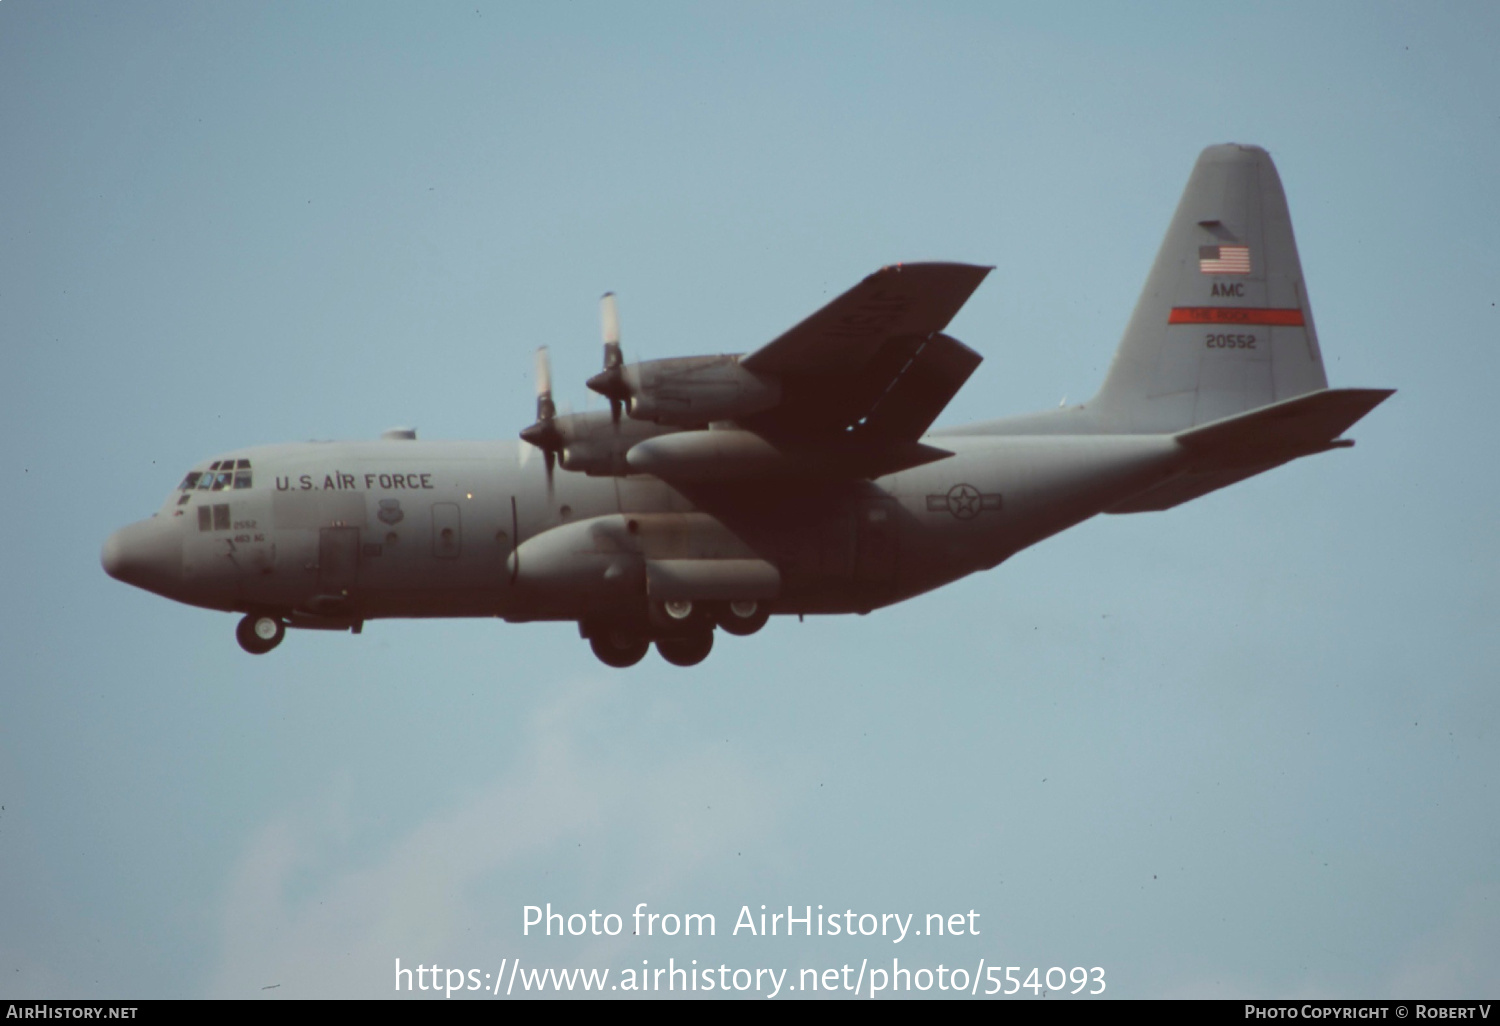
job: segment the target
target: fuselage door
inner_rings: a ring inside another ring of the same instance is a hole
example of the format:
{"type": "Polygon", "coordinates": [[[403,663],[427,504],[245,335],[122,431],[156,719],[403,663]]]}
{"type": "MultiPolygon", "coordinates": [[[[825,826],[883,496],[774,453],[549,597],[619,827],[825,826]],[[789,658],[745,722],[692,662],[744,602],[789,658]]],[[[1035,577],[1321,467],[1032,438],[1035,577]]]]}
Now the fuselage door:
{"type": "Polygon", "coordinates": [[[855,578],[857,583],[867,585],[887,585],[893,583],[896,576],[898,545],[897,502],[890,496],[863,499],[858,505],[856,511],[856,545],[855,578]]]}
{"type": "Polygon", "coordinates": [[[433,503],[432,510],[432,532],[433,556],[443,559],[455,559],[459,557],[461,549],[461,524],[460,509],[457,503],[433,503]]]}
{"type": "Polygon", "coordinates": [[[320,592],[326,595],[339,595],[345,593],[355,585],[358,571],[359,547],[359,527],[326,527],[320,529],[319,538],[318,573],[318,587],[320,592]]]}

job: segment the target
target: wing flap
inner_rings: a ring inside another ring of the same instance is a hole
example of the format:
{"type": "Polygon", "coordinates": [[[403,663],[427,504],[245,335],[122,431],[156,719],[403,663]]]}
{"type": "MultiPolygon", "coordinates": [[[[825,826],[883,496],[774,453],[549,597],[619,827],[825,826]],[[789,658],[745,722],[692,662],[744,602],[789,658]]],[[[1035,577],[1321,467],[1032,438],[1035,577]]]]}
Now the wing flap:
{"type": "Polygon", "coordinates": [[[886,391],[878,398],[858,429],[872,437],[904,441],[921,437],[983,360],[979,354],[952,337],[939,333],[924,342],[892,380],[886,391]]]}

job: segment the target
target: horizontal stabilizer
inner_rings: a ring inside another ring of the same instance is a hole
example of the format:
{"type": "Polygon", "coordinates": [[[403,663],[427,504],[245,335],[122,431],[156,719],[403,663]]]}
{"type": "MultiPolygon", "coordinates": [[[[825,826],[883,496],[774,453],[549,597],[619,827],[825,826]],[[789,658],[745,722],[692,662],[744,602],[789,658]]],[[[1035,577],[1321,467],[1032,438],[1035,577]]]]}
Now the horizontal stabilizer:
{"type": "Polygon", "coordinates": [[[1337,437],[1395,391],[1382,389],[1325,389],[1184,431],[1174,437],[1193,457],[1185,472],[1109,510],[1114,514],[1166,510],[1300,457],[1354,444],[1337,437]]]}
{"type": "Polygon", "coordinates": [[[1341,434],[1394,392],[1388,389],[1325,389],[1183,431],[1175,436],[1179,443],[1196,454],[1211,456],[1217,466],[1229,463],[1257,462],[1270,456],[1310,454],[1330,448],[1341,434]]]}

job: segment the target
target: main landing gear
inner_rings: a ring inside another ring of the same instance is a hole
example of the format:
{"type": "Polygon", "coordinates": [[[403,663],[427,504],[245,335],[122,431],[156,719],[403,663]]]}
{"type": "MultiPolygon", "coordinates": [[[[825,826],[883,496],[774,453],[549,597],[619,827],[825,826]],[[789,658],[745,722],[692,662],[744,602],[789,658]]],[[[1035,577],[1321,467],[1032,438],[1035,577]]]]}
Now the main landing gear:
{"type": "Polygon", "coordinates": [[[655,643],[659,654],[668,662],[674,665],[685,667],[696,665],[706,659],[712,649],[714,638],[712,628],[708,627],[691,633],[678,636],[657,638],[655,643]]]}
{"type": "Polygon", "coordinates": [[[623,628],[601,630],[590,638],[590,645],[596,657],[609,666],[616,668],[626,668],[639,662],[647,653],[650,643],[648,639],[623,628]]]}
{"type": "Polygon", "coordinates": [[[658,651],[667,662],[683,667],[695,665],[707,657],[713,646],[713,625],[706,624],[691,631],[652,638],[629,627],[596,627],[589,638],[591,649],[600,661],[613,668],[626,668],[641,662],[654,640],[658,651]]]}
{"type": "Polygon", "coordinates": [[[718,610],[715,618],[718,625],[728,633],[739,636],[747,636],[755,633],[766,625],[771,611],[765,605],[754,600],[736,600],[728,603],[718,610]]]}
{"type": "Polygon", "coordinates": [[[279,618],[268,614],[247,614],[239,623],[236,629],[236,638],[243,649],[249,653],[258,655],[267,653],[279,645],[285,636],[285,626],[279,618]]]}
{"type": "Polygon", "coordinates": [[[765,626],[771,612],[765,603],[749,600],[718,603],[696,602],[678,599],[653,605],[647,618],[624,621],[583,623],[582,628],[596,657],[609,666],[621,669],[638,664],[653,643],[663,659],[673,665],[687,667],[696,665],[706,659],[713,647],[715,626],[733,635],[743,636],[753,634],[765,626]]]}

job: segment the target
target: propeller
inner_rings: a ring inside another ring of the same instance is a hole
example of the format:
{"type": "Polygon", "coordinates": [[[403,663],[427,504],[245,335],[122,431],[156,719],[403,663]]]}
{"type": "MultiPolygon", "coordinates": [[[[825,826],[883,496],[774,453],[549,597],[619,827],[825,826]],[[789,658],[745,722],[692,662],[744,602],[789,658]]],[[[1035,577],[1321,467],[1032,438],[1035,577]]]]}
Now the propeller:
{"type": "Polygon", "coordinates": [[[624,403],[630,398],[630,388],[625,379],[623,355],[620,343],[620,333],[615,294],[611,291],[601,296],[601,322],[604,350],[604,362],[602,371],[587,380],[587,387],[609,399],[612,422],[617,428],[624,403]]]}
{"type": "Polygon", "coordinates": [[[557,454],[563,446],[564,439],[556,424],[556,409],[552,396],[550,366],[547,347],[542,346],[536,352],[537,419],[535,423],[521,431],[520,438],[543,452],[549,501],[553,492],[554,471],[557,454]]]}

